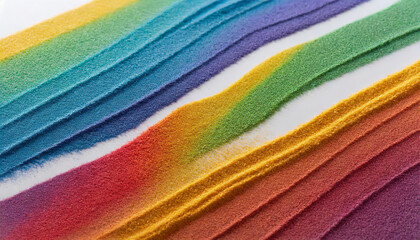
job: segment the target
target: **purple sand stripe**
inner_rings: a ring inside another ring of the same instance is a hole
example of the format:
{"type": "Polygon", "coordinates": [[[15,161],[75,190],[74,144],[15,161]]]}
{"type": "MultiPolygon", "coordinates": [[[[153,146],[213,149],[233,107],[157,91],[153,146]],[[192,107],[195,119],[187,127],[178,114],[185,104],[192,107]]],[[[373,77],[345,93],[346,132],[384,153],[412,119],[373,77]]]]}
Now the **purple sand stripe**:
{"type": "Polygon", "coordinates": [[[372,196],[344,219],[327,234],[323,239],[420,239],[420,164],[417,165],[401,175],[378,192],[372,196]]]}

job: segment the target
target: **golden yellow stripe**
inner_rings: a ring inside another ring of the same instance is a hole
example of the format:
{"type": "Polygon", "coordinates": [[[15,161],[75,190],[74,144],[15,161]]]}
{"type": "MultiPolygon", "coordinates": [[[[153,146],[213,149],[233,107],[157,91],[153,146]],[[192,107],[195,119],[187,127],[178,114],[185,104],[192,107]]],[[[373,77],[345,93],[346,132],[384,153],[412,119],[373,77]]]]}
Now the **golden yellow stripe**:
{"type": "Polygon", "coordinates": [[[0,61],[8,58],[20,52],[40,44],[59,35],[70,31],[76,28],[83,26],[104,16],[118,9],[138,0],[94,0],[94,1],[41,23],[0,40],[0,61]]]}
{"type": "Polygon", "coordinates": [[[419,94],[420,86],[420,60],[398,73],[391,75],[370,87],[338,103],[309,122],[288,133],[284,136],[240,157],[232,160],[228,163],[178,191],[164,200],[151,207],[112,232],[105,235],[101,238],[108,239],[122,238],[137,239],[162,238],[165,234],[173,230],[227,195],[250,182],[260,178],[277,169],[289,161],[294,161],[326,141],[362,119],[387,105],[413,93],[419,94]]]}
{"type": "Polygon", "coordinates": [[[203,133],[209,125],[216,123],[220,119],[242,98],[250,91],[260,83],[264,81],[273,71],[287,61],[287,59],[302,48],[303,43],[279,53],[255,67],[240,79],[220,93],[194,102],[183,106],[173,112],[166,121],[171,124],[177,129],[183,129],[172,135],[173,142],[172,147],[178,151],[169,157],[176,156],[181,159],[188,159],[195,156],[188,155],[191,151],[191,146],[201,138],[203,133]],[[203,112],[202,109],[205,109],[211,105],[212,111],[203,112]],[[178,139],[184,139],[181,143],[178,139]]]}

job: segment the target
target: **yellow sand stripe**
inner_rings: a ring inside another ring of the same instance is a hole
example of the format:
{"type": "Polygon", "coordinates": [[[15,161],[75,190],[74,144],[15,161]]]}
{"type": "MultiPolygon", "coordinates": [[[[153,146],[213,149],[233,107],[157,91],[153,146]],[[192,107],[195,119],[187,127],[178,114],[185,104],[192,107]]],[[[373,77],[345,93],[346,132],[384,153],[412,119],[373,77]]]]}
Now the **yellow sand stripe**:
{"type": "Polygon", "coordinates": [[[95,0],[89,3],[41,23],[0,40],[0,61],[8,58],[20,52],[40,44],[53,38],[61,34],[65,33],[94,21],[114,11],[129,4],[133,3],[138,0],[95,0]]]}
{"type": "Polygon", "coordinates": [[[103,237],[104,239],[123,238],[138,239],[159,238],[187,221],[216,202],[222,200],[226,195],[250,182],[260,178],[277,169],[287,162],[296,160],[316,147],[335,136],[348,127],[376,111],[406,96],[417,92],[420,88],[420,61],[400,72],[386,78],[366,89],[335,105],[309,122],[292,131],[284,136],[238,158],[232,160],[227,164],[175,193],[137,216],[124,225],[103,237]]]}

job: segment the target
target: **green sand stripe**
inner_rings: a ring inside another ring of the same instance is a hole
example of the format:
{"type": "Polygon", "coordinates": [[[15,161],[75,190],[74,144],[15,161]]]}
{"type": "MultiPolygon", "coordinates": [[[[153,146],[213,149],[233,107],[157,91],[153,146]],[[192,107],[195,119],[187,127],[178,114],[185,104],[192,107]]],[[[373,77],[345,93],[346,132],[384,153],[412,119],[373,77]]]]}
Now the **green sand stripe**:
{"type": "Polygon", "coordinates": [[[49,41],[0,62],[0,106],[18,94],[36,86],[55,76],[69,68],[74,66],[125,36],[168,7],[168,6],[176,0],[140,0],[135,3],[118,10],[115,12],[86,25],[52,39],[49,41]]]}
{"type": "Polygon", "coordinates": [[[420,5],[417,0],[404,0],[387,9],[364,19],[346,26],[334,32],[307,44],[298,52],[294,55],[263,82],[257,86],[246,96],[229,112],[203,135],[202,141],[199,141],[194,150],[192,156],[200,155],[227,142],[254,127],[274,113],[281,106],[302,93],[359,67],[403,47],[420,40],[420,5]]]}

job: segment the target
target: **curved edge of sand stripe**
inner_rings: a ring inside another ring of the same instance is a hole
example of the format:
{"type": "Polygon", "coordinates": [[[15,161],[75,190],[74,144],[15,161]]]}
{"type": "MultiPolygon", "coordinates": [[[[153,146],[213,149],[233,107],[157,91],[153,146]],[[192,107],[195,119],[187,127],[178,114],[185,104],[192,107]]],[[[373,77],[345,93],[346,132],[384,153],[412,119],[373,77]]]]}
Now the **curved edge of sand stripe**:
{"type": "Polygon", "coordinates": [[[272,142],[256,150],[236,159],[175,193],[108,234],[102,237],[107,238],[117,237],[136,238],[145,238],[160,237],[180,223],[189,219],[220,199],[225,195],[251,181],[263,176],[271,171],[287,162],[297,158],[308,152],[315,147],[371,113],[417,90],[420,85],[420,61],[415,64],[393,75],[339,103],[301,127],[272,142]],[[294,142],[281,151],[270,149],[274,145],[278,145],[279,142],[294,142]],[[272,153],[264,158],[258,157],[259,153],[263,155],[268,150],[272,153]],[[302,131],[313,133],[308,136],[301,136],[302,131]]]}

